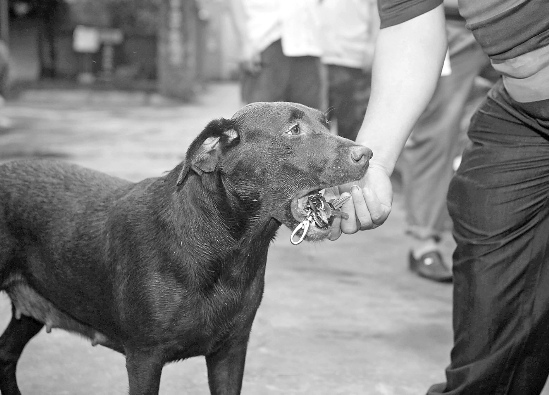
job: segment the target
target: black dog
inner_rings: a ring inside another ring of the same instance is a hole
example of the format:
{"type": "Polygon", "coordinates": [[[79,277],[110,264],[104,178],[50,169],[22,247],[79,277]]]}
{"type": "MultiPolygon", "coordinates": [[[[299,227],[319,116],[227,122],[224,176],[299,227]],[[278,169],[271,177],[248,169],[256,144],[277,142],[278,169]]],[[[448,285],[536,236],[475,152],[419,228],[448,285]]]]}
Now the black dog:
{"type": "MultiPolygon", "coordinates": [[[[211,394],[239,394],[241,388],[248,339],[253,320],[262,297],[268,247],[281,223],[293,229],[305,218],[298,206],[310,192],[362,178],[367,168],[372,151],[328,132],[326,119],[321,112],[295,103],[256,103],[245,107],[231,118],[212,121],[190,146],[184,161],[163,177],[144,180],[136,184],[66,163],[46,161],[11,162],[0,167],[0,287],[11,297],[13,317],[0,339],[0,390],[3,395],[19,394],[15,373],[17,362],[25,345],[45,325],[48,332],[53,328],[61,328],[90,338],[93,345],[100,344],[125,354],[131,394],[157,394],[163,365],[171,361],[202,355],[206,357],[211,394]]],[[[306,238],[319,240],[327,236],[328,231],[312,226],[306,238]]]]}

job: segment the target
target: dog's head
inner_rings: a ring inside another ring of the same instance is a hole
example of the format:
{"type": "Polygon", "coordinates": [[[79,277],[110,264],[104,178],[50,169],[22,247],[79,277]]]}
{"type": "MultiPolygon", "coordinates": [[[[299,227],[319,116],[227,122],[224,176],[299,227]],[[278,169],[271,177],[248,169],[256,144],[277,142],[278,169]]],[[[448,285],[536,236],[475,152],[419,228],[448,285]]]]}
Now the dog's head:
{"type": "MultiPolygon", "coordinates": [[[[272,103],[255,103],[245,106],[230,119],[221,119],[211,122],[190,146],[177,183],[183,184],[191,171],[203,177],[217,177],[229,196],[241,205],[255,211],[251,214],[259,218],[270,216],[292,229],[305,219],[304,202],[310,193],[362,178],[366,171],[372,154],[370,150],[351,141],[334,135],[329,132],[326,116],[322,112],[296,103],[276,102],[272,103]]],[[[329,231],[311,225],[307,238],[319,240],[327,237],[329,231]]]]}

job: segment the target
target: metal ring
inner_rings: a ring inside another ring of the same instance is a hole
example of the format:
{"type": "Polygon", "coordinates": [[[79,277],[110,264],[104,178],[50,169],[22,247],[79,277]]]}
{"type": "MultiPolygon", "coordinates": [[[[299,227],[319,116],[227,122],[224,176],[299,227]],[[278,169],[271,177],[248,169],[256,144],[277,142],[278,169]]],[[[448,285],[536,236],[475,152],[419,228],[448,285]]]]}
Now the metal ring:
{"type": "Polygon", "coordinates": [[[308,231],[310,224],[310,223],[309,219],[305,219],[307,220],[302,221],[294,230],[291,235],[291,236],[290,240],[293,245],[297,245],[301,243],[304,239],[308,231]],[[303,233],[297,241],[294,241],[294,238],[297,234],[300,229],[303,229],[303,233]]]}

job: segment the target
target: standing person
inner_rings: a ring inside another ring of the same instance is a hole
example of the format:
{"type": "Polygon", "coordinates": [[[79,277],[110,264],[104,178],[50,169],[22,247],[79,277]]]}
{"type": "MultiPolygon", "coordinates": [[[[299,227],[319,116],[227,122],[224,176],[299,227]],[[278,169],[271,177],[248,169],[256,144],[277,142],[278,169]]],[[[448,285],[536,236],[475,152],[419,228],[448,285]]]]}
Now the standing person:
{"type": "Polygon", "coordinates": [[[326,108],[325,91],[323,84],[320,56],[321,52],[319,33],[319,0],[229,0],[230,8],[241,50],[242,86],[242,99],[244,103],[263,101],[292,101],[322,110],[326,108]]]}
{"type": "Polygon", "coordinates": [[[399,168],[401,172],[407,227],[407,233],[410,237],[412,245],[408,258],[410,270],[425,278],[436,281],[447,282],[452,280],[451,268],[446,261],[440,243],[451,229],[451,221],[448,214],[446,199],[449,184],[454,172],[454,160],[463,150],[464,133],[461,122],[469,98],[474,86],[474,80],[489,61],[467,27],[455,6],[445,4],[446,24],[449,52],[433,96],[424,112],[416,124],[403,152],[399,160],[399,168]]]}
{"type": "Polygon", "coordinates": [[[328,106],[330,110],[330,119],[336,118],[337,122],[337,131],[339,135],[351,140],[355,140],[365,115],[370,94],[371,82],[371,72],[375,43],[375,37],[379,28],[379,19],[376,0],[323,0],[321,4],[321,27],[323,50],[322,61],[327,67],[328,106]]]}
{"type": "MultiPolygon", "coordinates": [[[[460,12],[495,69],[503,74],[472,119],[468,135],[473,144],[464,152],[461,164],[450,185],[448,203],[457,245],[453,258],[454,289],[453,312],[454,345],[446,372],[446,383],[431,386],[428,394],[539,394],[545,385],[549,370],[549,135],[549,3],[545,0],[485,0],[459,0],[460,12]]],[[[350,188],[352,199],[342,207],[351,217],[347,220],[334,221],[331,238],[336,239],[341,231],[352,234],[360,229],[372,229],[383,224],[391,210],[392,190],[389,176],[413,126],[427,105],[436,85],[446,49],[442,0],[380,0],[381,29],[379,33],[374,61],[372,92],[368,110],[356,141],[371,148],[374,154],[365,177],[350,188]]]]}

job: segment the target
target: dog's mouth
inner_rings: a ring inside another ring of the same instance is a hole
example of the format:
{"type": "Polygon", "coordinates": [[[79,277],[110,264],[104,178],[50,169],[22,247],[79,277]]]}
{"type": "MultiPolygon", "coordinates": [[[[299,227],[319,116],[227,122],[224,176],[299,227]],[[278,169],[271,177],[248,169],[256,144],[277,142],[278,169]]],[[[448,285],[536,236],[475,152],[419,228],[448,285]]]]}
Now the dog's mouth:
{"type": "Polygon", "coordinates": [[[331,210],[323,196],[326,189],[311,189],[299,192],[291,201],[291,212],[293,217],[298,223],[292,234],[291,243],[298,244],[304,240],[320,240],[325,239],[329,235],[332,219],[330,214],[331,210]]]}
{"type": "Polygon", "coordinates": [[[309,198],[309,196],[316,195],[324,195],[325,189],[320,189],[312,189],[299,192],[292,200],[291,203],[292,214],[297,221],[300,222],[304,220],[308,214],[306,209],[309,198]]]}

